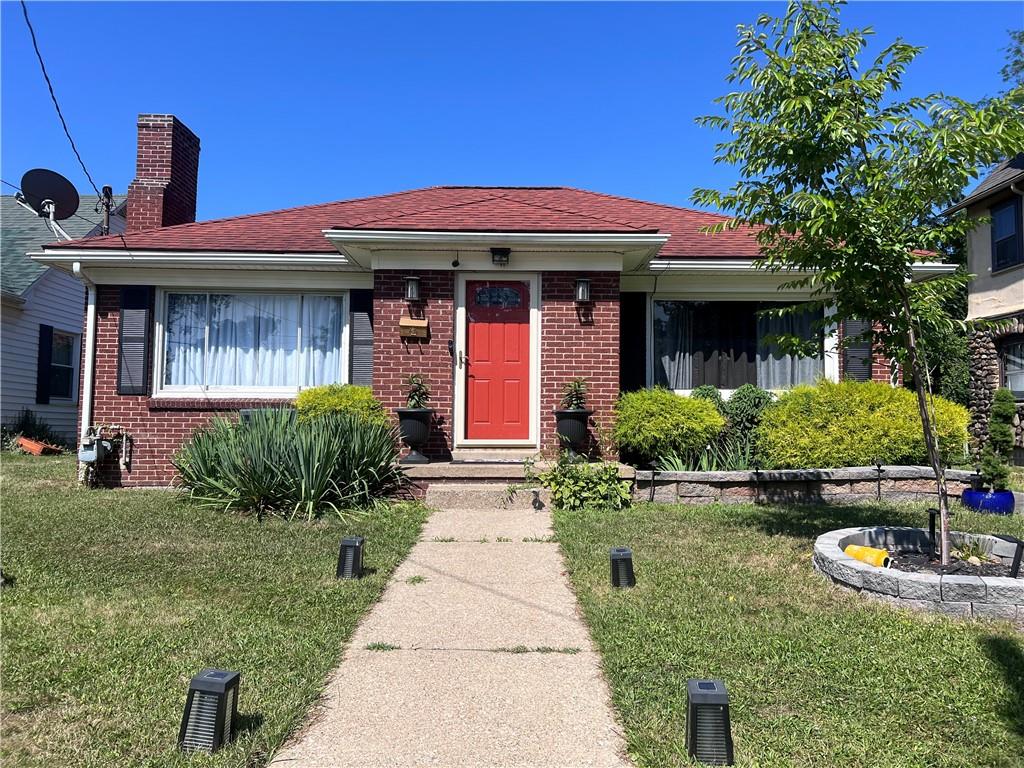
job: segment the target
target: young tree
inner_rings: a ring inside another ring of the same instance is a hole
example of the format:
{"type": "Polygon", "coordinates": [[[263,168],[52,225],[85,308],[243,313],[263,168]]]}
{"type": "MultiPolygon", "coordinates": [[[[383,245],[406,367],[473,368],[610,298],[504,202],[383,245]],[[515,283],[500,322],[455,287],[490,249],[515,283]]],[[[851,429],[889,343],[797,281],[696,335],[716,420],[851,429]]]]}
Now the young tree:
{"type": "MultiPolygon", "coordinates": [[[[880,322],[873,341],[912,372],[929,461],[935,473],[941,514],[943,561],[949,562],[949,520],[943,460],[936,441],[926,368],[919,346],[920,336],[963,325],[941,309],[968,278],[962,272],[913,283],[914,265],[936,260],[933,250],[964,236],[976,223],[961,214],[944,218],[935,214],[956,200],[979,168],[1018,152],[1024,144],[1024,120],[1010,98],[1018,92],[977,105],[943,94],[897,99],[905,71],[922,49],[898,39],[862,64],[873,30],[842,28],[839,2],[791,1],[783,17],[761,16],[754,25],[738,27],[738,50],[729,79],[738,89],[718,99],[726,114],[699,118],[699,123],[731,134],[716,150],[716,162],[736,165],[740,180],[726,191],[696,189],[694,200],[730,213],[732,218],[718,228],[752,227],[761,247],[760,267],[792,276],[785,286],[809,290],[811,300],[792,309],[827,308],[828,324],[861,318],[880,322]]],[[[779,340],[791,349],[810,353],[808,344],[792,338],[779,340]]]]}

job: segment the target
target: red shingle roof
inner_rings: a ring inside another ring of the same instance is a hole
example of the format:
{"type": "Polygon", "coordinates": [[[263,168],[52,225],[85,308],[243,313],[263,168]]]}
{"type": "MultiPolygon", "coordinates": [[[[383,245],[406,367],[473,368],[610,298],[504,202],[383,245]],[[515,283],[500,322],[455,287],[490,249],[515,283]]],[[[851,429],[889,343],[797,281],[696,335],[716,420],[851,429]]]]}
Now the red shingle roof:
{"type": "Polygon", "coordinates": [[[430,188],[168,227],[125,235],[123,240],[115,236],[56,244],[49,248],[129,248],[143,250],[182,250],[272,252],[333,252],[334,246],[321,234],[324,229],[467,231],[667,233],[672,236],[659,254],[666,258],[754,258],[759,252],[751,230],[728,231],[711,236],[700,229],[726,219],[722,215],[565,187],[444,187],[430,188]]]}

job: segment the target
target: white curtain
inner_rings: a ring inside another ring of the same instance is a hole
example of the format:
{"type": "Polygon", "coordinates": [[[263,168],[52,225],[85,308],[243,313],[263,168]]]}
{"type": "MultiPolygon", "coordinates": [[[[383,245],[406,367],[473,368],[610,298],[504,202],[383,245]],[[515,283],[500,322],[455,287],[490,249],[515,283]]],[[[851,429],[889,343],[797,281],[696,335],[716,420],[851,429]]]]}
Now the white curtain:
{"type": "Polygon", "coordinates": [[[821,313],[802,312],[780,316],[768,315],[758,315],[757,322],[758,347],[757,370],[757,384],[764,389],[787,389],[800,384],[813,384],[823,373],[824,360],[822,352],[812,357],[802,357],[782,353],[777,345],[764,342],[766,336],[792,335],[805,339],[813,339],[821,333],[813,327],[814,320],[821,320],[821,313]]]}
{"type": "Polygon", "coordinates": [[[205,333],[207,318],[207,296],[203,294],[169,294],[168,299],[166,330],[164,386],[201,386],[204,381],[205,355],[205,333]]]}
{"type": "Polygon", "coordinates": [[[235,296],[224,294],[212,294],[210,300],[209,362],[207,385],[215,387],[224,386],[252,386],[256,380],[256,344],[257,310],[252,302],[256,297],[235,296]]]}
{"type": "Polygon", "coordinates": [[[343,323],[343,299],[338,296],[306,296],[303,301],[302,328],[304,371],[302,382],[303,386],[316,386],[341,381],[341,338],[343,323]]]}
{"type": "Polygon", "coordinates": [[[657,384],[673,389],[691,389],[693,369],[692,358],[693,343],[692,312],[689,302],[656,301],[654,305],[654,355],[657,362],[655,374],[657,384]]]}
{"type": "Polygon", "coordinates": [[[248,298],[256,305],[257,319],[257,369],[254,384],[260,387],[274,387],[297,386],[298,374],[298,332],[300,297],[296,295],[261,295],[248,298]]]}

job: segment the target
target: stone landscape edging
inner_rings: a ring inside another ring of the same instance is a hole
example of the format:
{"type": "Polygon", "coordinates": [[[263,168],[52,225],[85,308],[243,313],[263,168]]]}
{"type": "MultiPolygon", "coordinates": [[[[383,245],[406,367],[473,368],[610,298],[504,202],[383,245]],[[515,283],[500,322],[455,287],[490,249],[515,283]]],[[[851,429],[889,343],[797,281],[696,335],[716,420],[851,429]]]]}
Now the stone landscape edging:
{"type": "MultiPolygon", "coordinates": [[[[800,503],[827,502],[841,503],[876,500],[901,501],[927,501],[936,499],[934,472],[929,466],[882,465],[880,473],[876,466],[817,469],[703,472],[668,472],[636,470],[634,492],[636,500],[651,500],[664,503],[686,503],[741,502],[758,501],[800,503]]],[[[948,495],[958,498],[970,485],[973,473],[960,470],[946,470],[948,495]]]]}
{"type": "MultiPolygon", "coordinates": [[[[927,531],[918,528],[877,526],[839,529],[821,535],[815,541],[812,560],[814,568],[839,585],[856,590],[867,596],[904,607],[935,612],[958,617],[997,618],[1024,623],[1024,579],[1004,577],[949,575],[908,572],[868,565],[845,554],[844,549],[850,544],[860,544],[900,551],[924,551],[930,544],[927,531]]],[[[985,544],[991,553],[1003,558],[1012,557],[1015,545],[992,536],[952,532],[954,542],[977,542],[985,544]]]]}

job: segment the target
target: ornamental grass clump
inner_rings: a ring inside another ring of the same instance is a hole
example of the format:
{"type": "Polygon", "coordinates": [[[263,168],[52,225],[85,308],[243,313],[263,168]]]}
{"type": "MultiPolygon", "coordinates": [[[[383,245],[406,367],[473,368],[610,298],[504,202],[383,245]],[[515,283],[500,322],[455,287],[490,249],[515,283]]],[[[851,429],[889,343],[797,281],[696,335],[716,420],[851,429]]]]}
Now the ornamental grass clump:
{"type": "MultiPolygon", "coordinates": [[[[906,389],[876,382],[822,382],[815,386],[799,386],[781,395],[778,401],[765,410],[755,434],[757,454],[766,468],[781,469],[824,468],[871,465],[875,463],[902,465],[921,465],[929,463],[914,393],[906,389]]],[[[932,401],[938,446],[944,461],[950,463],[962,462],[967,438],[968,413],[963,407],[935,396],[932,401]]]]}
{"type": "Polygon", "coordinates": [[[347,510],[364,509],[401,488],[405,476],[395,462],[397,455],[396,435],[389,425],[371,422],[353,413],[330,413],[310,418],[295,418],[291,409],[266,409],[255,411],[245,423],[219,417],[193,435],[174,456],[173,463],[192,498],[202,504],[236,512],[313,520],[329,513],[341,515],[347,510]]]}
{"type": "Polygon", "coordinates": [[[712,401],[679,396],[663,387],[624,393],[615,406],[614,438],[625,460],[640,465],[647,465],[661,457],[672,455],[688,455],[702,449],[717,438],[725,424],[725,420],[712,401]]]}

